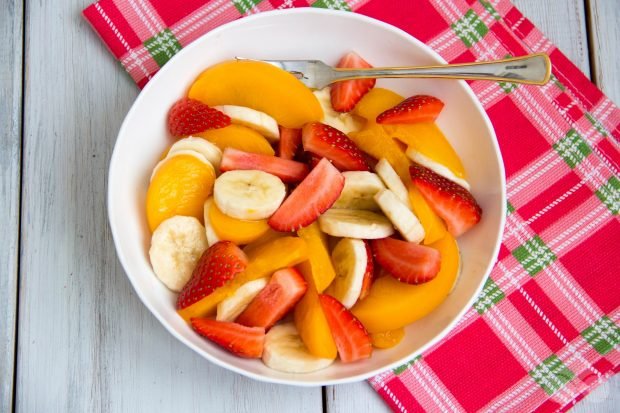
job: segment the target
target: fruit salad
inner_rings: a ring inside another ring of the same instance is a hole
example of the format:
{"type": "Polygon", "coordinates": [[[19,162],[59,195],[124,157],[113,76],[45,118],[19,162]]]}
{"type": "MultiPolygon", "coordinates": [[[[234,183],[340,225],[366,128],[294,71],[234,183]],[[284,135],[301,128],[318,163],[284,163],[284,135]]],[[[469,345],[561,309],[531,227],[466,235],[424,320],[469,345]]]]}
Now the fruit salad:
{"type": "MultiPolygon", "coordinates": [[[[240,357],[260,359],[273,370],[304,374],[324,368],[338,359],[343,363],[362,362],[374,352],[398,345],[405,335],[404,327],[432,312],[453,290],[460,270],[457,238],[480,222],[482,211],[473,196],[461,161],[435,122],[445,105],[440,99],[427,95],[401,96],[391,90],[375,87],[375,79],[343,81],[322,90],[311,90],[290,74],[266,63],[254,61],[226,61],[206,69],[189,88],[188,93],[171,107],[167,119],[171,144],[154,165],[146,197],[146,219],[152,234],[149,255],[154,274],[169,289],[177,294],[176,310],[196,333],[240,357]]],[[[348,53],[337,63],[340,68],[363,68],[372,66],[356,53],[348,53]]]]}

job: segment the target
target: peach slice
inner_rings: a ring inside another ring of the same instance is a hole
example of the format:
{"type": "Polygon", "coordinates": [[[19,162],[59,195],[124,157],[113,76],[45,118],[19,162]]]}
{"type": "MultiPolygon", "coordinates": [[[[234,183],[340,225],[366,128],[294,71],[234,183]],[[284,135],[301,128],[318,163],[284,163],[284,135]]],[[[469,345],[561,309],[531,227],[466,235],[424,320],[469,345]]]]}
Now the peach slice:
{"type": "Polygon", "coordinates": [[[247,152],[274,156],[275,152],[267,140],[257,132],[244,126],[238,125],[231,125],[224,128],[208,130],[195,135],[205,139],[214,144],[222,151],[229,147],[247,152]]]}
{"type": "Polygon", "coordinates": [[[258,239],[271,229],[265,220],[250,221],[236,219],[226,215],[217,208],[216,204],[212,202],[209,212],[209,221],[219,239],[231,241],[238,245],[243,245],[248,244],[258,239]]]}
{"type": "Polygon", "coordinates": [[[328,287],[335,277],[335,271],[327,247],[327,237],[319,228],[318,222],[315,222],[310,225],[297,231],[299,237],[305,240],[308,247],[309,260],[311,269],[310,272],[317,291],[321,293],[328,287]]]}

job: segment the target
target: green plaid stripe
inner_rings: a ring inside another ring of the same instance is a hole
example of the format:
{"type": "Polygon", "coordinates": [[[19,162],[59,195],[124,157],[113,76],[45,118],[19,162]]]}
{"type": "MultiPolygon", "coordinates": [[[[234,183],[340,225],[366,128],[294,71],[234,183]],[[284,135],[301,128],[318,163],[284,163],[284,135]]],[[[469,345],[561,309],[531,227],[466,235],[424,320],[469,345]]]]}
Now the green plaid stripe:
{"type": "Polygon", "coordinates": [[[606,130],[599,120],[593,117],[590,113],[586,112],[584,115],[588,120],[594,127],[602,136],[606,137],[610,136],[606,130]]]}
{"type": "Polygon", "coordinates": [[[604,316],[591,326],[582,331],[581,334],[583,337],[599,354],[604,355],[608,353],[616,346],[620,343],[620,328],[610,319],[606,316],[604,316]]]}
{"type": "Polygon", "coordinates": [[[539,385],[540,385],[547,394],[552,395],[567,383],[574,378],[574,373],[566,367],[556,355],[552,355],[546,359],[532,370],[528,373],[535,381],[539,385]]]}
{"type": "Polygon", "coordinates": [[[499,14],[495,9],[490,2],[483,0],[479,0],[480,3],[495,20],[501,20],[501,16],[499,14]]]}
{"type": "Polygon", "coordinates": [[[480,296],[474,305],[474,307],[479,314],[483,314],[490,308],[494,305],[500,302],[506,296],[503,292],[495,282],[490,278],[488,278],[480,296]]]}
{"type": "Polygon", "coordinates": [[[313,7],[330,9],[337,10],[347,11],[351,11],[350,6],[343,0],[318,0],[311,5],[313,7]]]}
{"type": "Polygon", "coordinates": [[[167,61],[171,59],[173,55],[180,51],[182,47],[172,32],[167,28],[144,42],[144,45],[159,66],[162,67],[167,61]]]}
{"type": "Polygon", "coordinates": [[[591,149],[583,138],[573,129],[568,131],[565,137],[554,144],[553,147],[569,166],[573,169],[577,165],[591,153],[591,149]]]}
{"type": "Polygon", "coordinates": [[[483,38],[488,33],[489,29],[474,11],[470,9],[463,18],[452,24],[451,27],[455,32],[456,34],[468,48],[483,38]]]}
{"type": "Polygon", "coordinates": [[[241,14],[244,14],[248,12],[254,7],[263,1],[264,0],[232,0],[232,2],[237,9],[241,14]]]}
{"type": "Polygon", "coordinates": [[[555,255],[544,243],[540,237],[537,235],[527,241],[522,245],[513,250],[512,254],[522,265],[531,276],[534,276],[558,258],[555,255]]]}
{"type": "Polygon", "coordinates": [[[517,88],[517,84],[508,82],[499,82],[499,85],[502,90],[507,94],[511,93],[513,91],[517,88]]]}
{"type": "Polygon", "coordinates": [[[412,365],[416,362],[421,359],[421,354],[408,362],[393,369],[394,374],[399,375],[405,371],[408,367],[412,365]]]}
{"type": "Polygon", "coordinates": [[[600,201],[610,210],[613,215],[618,215],[620,208],[620,180],[615,176],[611,176],[606,184],[603,185],[595,192],[600,201]]]}
{"type": "Polygon", "coordinates": [[[515,211],[515,209],[513,205],[509,202],[507,202],[507,207],[506,205],[508,215],[514,213],[515,211]]]}

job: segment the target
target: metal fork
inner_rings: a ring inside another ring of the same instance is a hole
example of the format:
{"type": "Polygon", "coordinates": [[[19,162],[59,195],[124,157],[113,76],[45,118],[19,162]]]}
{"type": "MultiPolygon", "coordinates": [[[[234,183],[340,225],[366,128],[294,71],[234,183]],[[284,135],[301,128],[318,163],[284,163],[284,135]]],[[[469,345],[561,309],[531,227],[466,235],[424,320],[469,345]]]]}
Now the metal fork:
{"type": "MultiPolygon", "coordinates": [[[[340,69],[332,67],[319,60],[263,60],[294,75],[310,88],[320,89],[332,83],[339,81],[366,78],[431,78],[454,79],[488,80],[537,85],[543,85],[549,81],[551,70],[551,64],[549,58],[546,54],[534,54],[524,56],[493,61],[429,66],[395,67],[386,67],[366,69],[340,69]]],[[[251,59],[236,58],[240,60],[249,60],[251,59]]]]}

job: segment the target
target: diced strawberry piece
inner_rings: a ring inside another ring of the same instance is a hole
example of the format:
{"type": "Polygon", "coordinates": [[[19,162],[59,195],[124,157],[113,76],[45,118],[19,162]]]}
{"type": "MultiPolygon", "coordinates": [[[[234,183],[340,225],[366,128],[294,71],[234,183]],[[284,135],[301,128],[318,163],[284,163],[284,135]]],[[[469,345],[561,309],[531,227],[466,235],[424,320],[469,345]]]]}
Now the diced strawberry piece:
{"type": "Polygon", "coordinates": [[[261,327],[267,329],[271,328],[274,324],[286,315],[303,296],[307,289],[307,284],[303,276],[295,268],[287,268],[275,272],[272,276],[270,281],[250,303],[246,309],[241,313],[235,321],[240,324],[248,326],[261,327]]]}
{"type": "Polygon", "coordinates": [[[370,244],[367,240],[364,240],[367,256],[367,264],[362,283],[362,286],[359,298],[361,300],[367,296],[374,280],[374,272],[375,270],[374,265],[373,254],[371,249],[370,244]]]}
{"type": "Polygon", "coordinates": [[[314,169],[323,158],[313,153],[304,151],[302,156],[301,157],[306,164],[308,165],[311,170],[314,169]]]}
{"type": "Polygon", "coordinates": [[[385,238],[371,241],[372,248],[376,261],[392,276],[402,282],[410,284],[419,284],[432,280],[438,273],[441,266],[441,255],[438,250],[411,242],[404,241],[391,238],[385,238]]]}
{"type": "Polygon", "coordinates": [[[247,266],[248,260],[244,252],[232,242],[228,241],[220,241],[209,248],[205,251],[199,260],[194,270],[191,278],[183,288],[179,294],[177,301],[177,309],[182,309],[200,300],[228,282],[238,273],[244,270],[247,266]]]}
{"type": "Polygon", "coordinates": [[[444,220],[448,230],[453,236],[458,237],[475,225],[480,221],[482,214],[482,210],[472,195],[467,189],[425,167],[414,163],[410,168],[410,173],[413,183],[415,184],[436,214],[444,220]]]}
{"type": "Polygon", "coordinates": [[[432,96],[424,95],[417,95],[408,98],[396,106],[385,111],[377,116],[376,122],[380,124],[406,124],[424,122],[431,122],[435,121],[443,108],[445,104],[440,100],[432,96]]]}
{"type": "Polygon", "coordinates": [[[290,160],[294,159],[297,152],[301,145],[301,129],[293,129],[280,126],[280,137],[278,149],[278,154],[280,158],[290,160]]]}
{"type": "Polygon", "coordinates": [[[339,354],[340,358],[343,363],[347,363],[370,357],[372,350],[372,345],[370,337],[365,328],[359,320],[337,300],[329,295],[322,294],[319,296],[321,305],[329,326],[339,354]]]}
{"type": "Polygon", "coordinates": [[[231,124],[231,120],[229,116],[220,111],[209,106],[197,100],[187,98],[183,98],[175,103],[170,110],[168,116],[168,125],[170,133],[176,137],[180,137],[202,132],[209,129],[223,128],[231,124]]]}
{"type": "Polygon", "coordinates": [[[267,223],[274,229],[283,232],[295,231],[312,223],[317,220],[319,216],[333,205],[340,195],[344,186],[344,176],[324,157],[308,175],[294,190],[271,217],[267,223]]]}
{"type": "Polygon", "coordinates": [[[317,122],[306,124],[302,130],[302,139],[304,150],[328,159],[338,168],[342,171],[357,170],[362,171],[366,171],[370,170],[363,153],[352,140],[340,131],[328,125],[317,122]]]}
{"type": "Polygon", "coordinates": [[[217,321],[212,319],[202,318],[191,318],[191,324],[195,331],[234,354],[241,357],[250,358],[261,358],[263,351],[265,335],[265,329],[261,327],[249,327],[231,322],[217,321]]]}
{"type": "MultiPolygon", "coordinates": [[[[351,80],[336,82],[331,87],[331,101],[333,109],[340,112],[347,112],[351,111],[364,95],[374,87],[376,82],[373,77],[368,79],[351,80]]],[[[350,52],[341,58],[336,67],[339,68],[373,68],[370,64],[354,52],[350,52]]]]}
{"type": "Polygon", "coordinates": [[[242,151],[232,148],[225,148],[219,169],[223,172],[234,170],[260,170],[279,177],[284,183],[294,183],[302,181],[309,174],[309,169],[307,165],[295,161],[267,155],[251,153],[242,151]]]}

